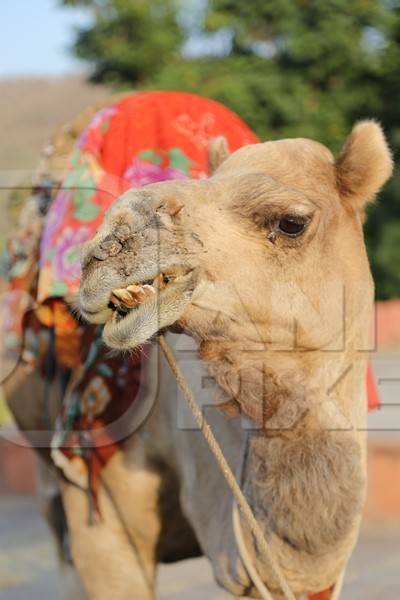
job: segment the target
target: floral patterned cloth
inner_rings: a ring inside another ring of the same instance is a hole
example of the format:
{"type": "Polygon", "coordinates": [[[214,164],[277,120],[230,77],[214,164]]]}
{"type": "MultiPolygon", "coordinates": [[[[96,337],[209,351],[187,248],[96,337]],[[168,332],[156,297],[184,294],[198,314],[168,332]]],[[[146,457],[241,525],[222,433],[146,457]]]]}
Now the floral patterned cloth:
{"type": "Polygon", "coordinates": [[[138,393],[140,382],[140,359],[111,353],[102,342],[100,327],[86,326],[81,328],[79,339],[79,365],[73,370],[64,400],[63,407],[52,443],[52,457],[55,463],[64,473],[69,480],[86,490],[90,496],[92,509],[91,518],[98,519],[100,512],[98,505],[99,476],[102,469],[117,450],[120,444],[126,436],[125,429],[129,424],[129,413],[138,393]]]}

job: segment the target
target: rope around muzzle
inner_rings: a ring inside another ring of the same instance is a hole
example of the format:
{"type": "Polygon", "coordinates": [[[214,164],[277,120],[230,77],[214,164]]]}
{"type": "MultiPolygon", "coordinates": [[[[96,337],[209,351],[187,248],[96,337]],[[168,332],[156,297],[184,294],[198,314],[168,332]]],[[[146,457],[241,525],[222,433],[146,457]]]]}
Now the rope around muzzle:
{"type": "MultiPolygon", "coordinates": [[[[183,374],[179,367],[172,351],[162,334],[158,339],[159,344],[174,375],[190,407],[194,417],[217,462],[226,481],[232,492],[238,506],[256,540],[259,547],[266,560],[269,564],[279,584],[285,600],[296,600],[296,599],[287,582],[276,559],[273,555],[270,547],[227,461],[209,425],[205,419],[183,374]]],[[[263,598],[272,598],[258,574],[254,580],[250,571],[249,575],[257,589],[259,590],[263,598]],[[258,587],[261,581],[262,588],[258,587]]]]}

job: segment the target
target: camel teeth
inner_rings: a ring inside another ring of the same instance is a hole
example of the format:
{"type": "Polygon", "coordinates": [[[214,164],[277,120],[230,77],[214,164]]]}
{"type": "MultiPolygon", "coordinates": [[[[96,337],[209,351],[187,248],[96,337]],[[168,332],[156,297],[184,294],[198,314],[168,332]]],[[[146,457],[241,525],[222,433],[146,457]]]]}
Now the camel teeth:
{"type": "Polygon", "coordinates": [[[118,300],[124,302],[129,301],[131,297],[130,295],[125,288],[118,288],[113,290],[112,295],[113,296],[118,300]]]}
{"type": "Polygon", "coordinates": [[[158,288],[162,287],[161,286],[163,277],[161,273],[157,275],[153,282],[157,287],[158,288]]]}
{"type": "Polygon", "coordinates": [[[134,294],[138,294],[142,292],[143,286],[132,284],[133,285],[129,285],[126,289],[128,292],[134,294]]]}
{"type": "Polygon", "coordinates": [[[156,291],[153,285],[151,285],[145,284],[144,286],[143,284],[143,289],[149,290],[151,293],[155,294],[156,292],[156,291]]]}
{"type": "Polygon", "coordinates": [[[114,289],[111,296],[111,301],[118,306],[122,305],[128,308],[134,308],[138,303],[137,294],[130,293],[126,288],[114,289]]]}
{"type": "Polygon", "coordinates": [[[135,308],[149,296],[157,293],[154,285],[146,284],[140,285],[132,284],[124,288],[117,288],[112,291],[111,300],[117,307],[122,305],[128,308],[135,308]]]}

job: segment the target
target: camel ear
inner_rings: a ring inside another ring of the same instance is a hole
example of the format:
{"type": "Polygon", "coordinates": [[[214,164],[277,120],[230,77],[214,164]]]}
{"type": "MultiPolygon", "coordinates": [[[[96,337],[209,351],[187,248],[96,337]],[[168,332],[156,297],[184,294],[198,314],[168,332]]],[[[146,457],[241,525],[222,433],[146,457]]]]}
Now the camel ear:
{"type": "Polygon", "coordinates": [[[339,192],[345,202],[351,203],[356,210],[361,210],[367,202],[373,200],[376,194],[391,175],[393,168],[391,153],[386,141],[381,127],[373,121],[362,121],[355,125],[350,135],[346,141],[336,162],[336,179],[339,192]]]}
{"type": "Polygon", "coordinates": [[[219,136],[214,138],[209,141],[208,150],[208,155],[209,171],[212,175],[218,168],[228,157],[230,153],[227,140],[224,136],[219,136]]]}

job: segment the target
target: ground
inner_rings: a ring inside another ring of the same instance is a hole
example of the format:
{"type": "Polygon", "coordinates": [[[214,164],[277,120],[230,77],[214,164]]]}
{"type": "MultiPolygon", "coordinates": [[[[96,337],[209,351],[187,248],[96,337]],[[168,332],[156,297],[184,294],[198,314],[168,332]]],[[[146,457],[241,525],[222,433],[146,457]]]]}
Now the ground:
{"type": "MultiPolygon", "coordinates": [[[[44,522],[38,514],[36,500],[30,497],[0,496],[0,600],[62,600],[52,542],[44,522]]],[[[397,600],[400,596],[400,527],[392,525],[376,527],[370,526],[363,532],[348,570],[342,600],[397,600]]],[[[175,565],[161,567],[159,576],[158,595],[159,600],[213,600],[226,600],[230,597],[214,584],[208,563],[203,558],[179,563],[175,565]]]]}

